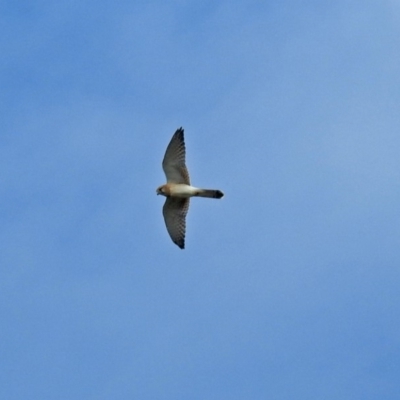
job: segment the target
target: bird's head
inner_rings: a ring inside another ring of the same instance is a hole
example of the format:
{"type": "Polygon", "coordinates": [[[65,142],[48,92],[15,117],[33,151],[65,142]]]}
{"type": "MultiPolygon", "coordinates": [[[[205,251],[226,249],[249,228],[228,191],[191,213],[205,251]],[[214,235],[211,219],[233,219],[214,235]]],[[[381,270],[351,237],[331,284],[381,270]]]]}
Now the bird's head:
{"type": "Polygon", "coordinates": [[[164,191],[164,187],[163,185],[159,187],[156,190],[157,195],[162,195],[166,196],[165,192],[164,191]]]}

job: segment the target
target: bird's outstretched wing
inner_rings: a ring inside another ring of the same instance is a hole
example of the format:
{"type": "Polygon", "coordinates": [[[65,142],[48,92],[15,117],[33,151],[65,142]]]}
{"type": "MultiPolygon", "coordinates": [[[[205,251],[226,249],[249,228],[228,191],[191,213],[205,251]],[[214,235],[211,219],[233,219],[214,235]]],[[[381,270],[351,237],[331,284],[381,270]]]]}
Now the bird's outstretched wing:
{"type": "Polygon", "coordinates": [[[163,169],[167,179],[167,183],[182,183],[190,185],[190,179],[188,171],[186,166],[185,159],[185,155],[184,130],[180,127],[175,133],[172,138],[166,150],[162,164],[163,169]]]}
{"type": "Polygon", "coordinates": [[[167,197],[167,198],[163,207],[163,214],[167,230],[172,240],[176,245],[182,249],[184,249],[185,243],[186,217],[189,207],[189,198],[181,198],[167,197]]]}

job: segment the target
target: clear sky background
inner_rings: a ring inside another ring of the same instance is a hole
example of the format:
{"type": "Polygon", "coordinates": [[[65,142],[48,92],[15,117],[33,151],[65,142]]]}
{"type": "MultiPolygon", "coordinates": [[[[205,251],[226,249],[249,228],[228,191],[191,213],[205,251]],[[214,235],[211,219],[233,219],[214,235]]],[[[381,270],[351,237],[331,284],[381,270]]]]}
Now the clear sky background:
{"type": "Polygon", "coordinates": [[[309,399],[399,399],[400,385],[400,4],[399,0],[271,1],[39,1],[0,1],[0,399],[81,400],[160,399],[173,400],[309,399]],[[221,189],[226,193],[222,200],[193,199],[187,221],[186,249],[182,251],[172,243],[166,231],[161,211],[164,200],[154,190],[166,181],[160,164],[171,136],[180,125],[185,129],[188,165],[193,185],[221,189]]]}

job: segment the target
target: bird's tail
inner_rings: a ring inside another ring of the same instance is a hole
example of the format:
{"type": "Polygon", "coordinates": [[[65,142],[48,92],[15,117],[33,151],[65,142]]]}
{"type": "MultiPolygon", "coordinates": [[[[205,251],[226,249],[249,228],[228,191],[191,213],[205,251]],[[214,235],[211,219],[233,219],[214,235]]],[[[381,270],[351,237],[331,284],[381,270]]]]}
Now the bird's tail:
{"type": "Polygon", "coordinates": [[[215,198],[219,199],[223,197],[224,196],[223,192],[219,190],[207,189],[199,189],[197,195],[197,196],[202,197],[211,198],[215,198]]]}

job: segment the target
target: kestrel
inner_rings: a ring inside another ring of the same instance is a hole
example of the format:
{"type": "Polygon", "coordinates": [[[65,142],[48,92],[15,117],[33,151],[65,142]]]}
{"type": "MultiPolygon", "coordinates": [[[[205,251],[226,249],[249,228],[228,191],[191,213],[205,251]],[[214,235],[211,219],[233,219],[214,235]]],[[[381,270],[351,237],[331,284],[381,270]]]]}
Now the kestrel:
{"type": "Polygon", "coordinates": [[[184,130],[180,127],[173,136],[167,148],[162,164],[163,169],[167,179],[167,183],[157,188],[157,195],[162,195],[167,198],[163,207],[163,214],[167,230],[173,242],[183,250],[185,245],[186,217],[189,207],[190,197],[222,198],[224,195],[222,191],[210,189],[202,189],[191,186],[189,175],[185,162],[185,153],[184,130]]]}

